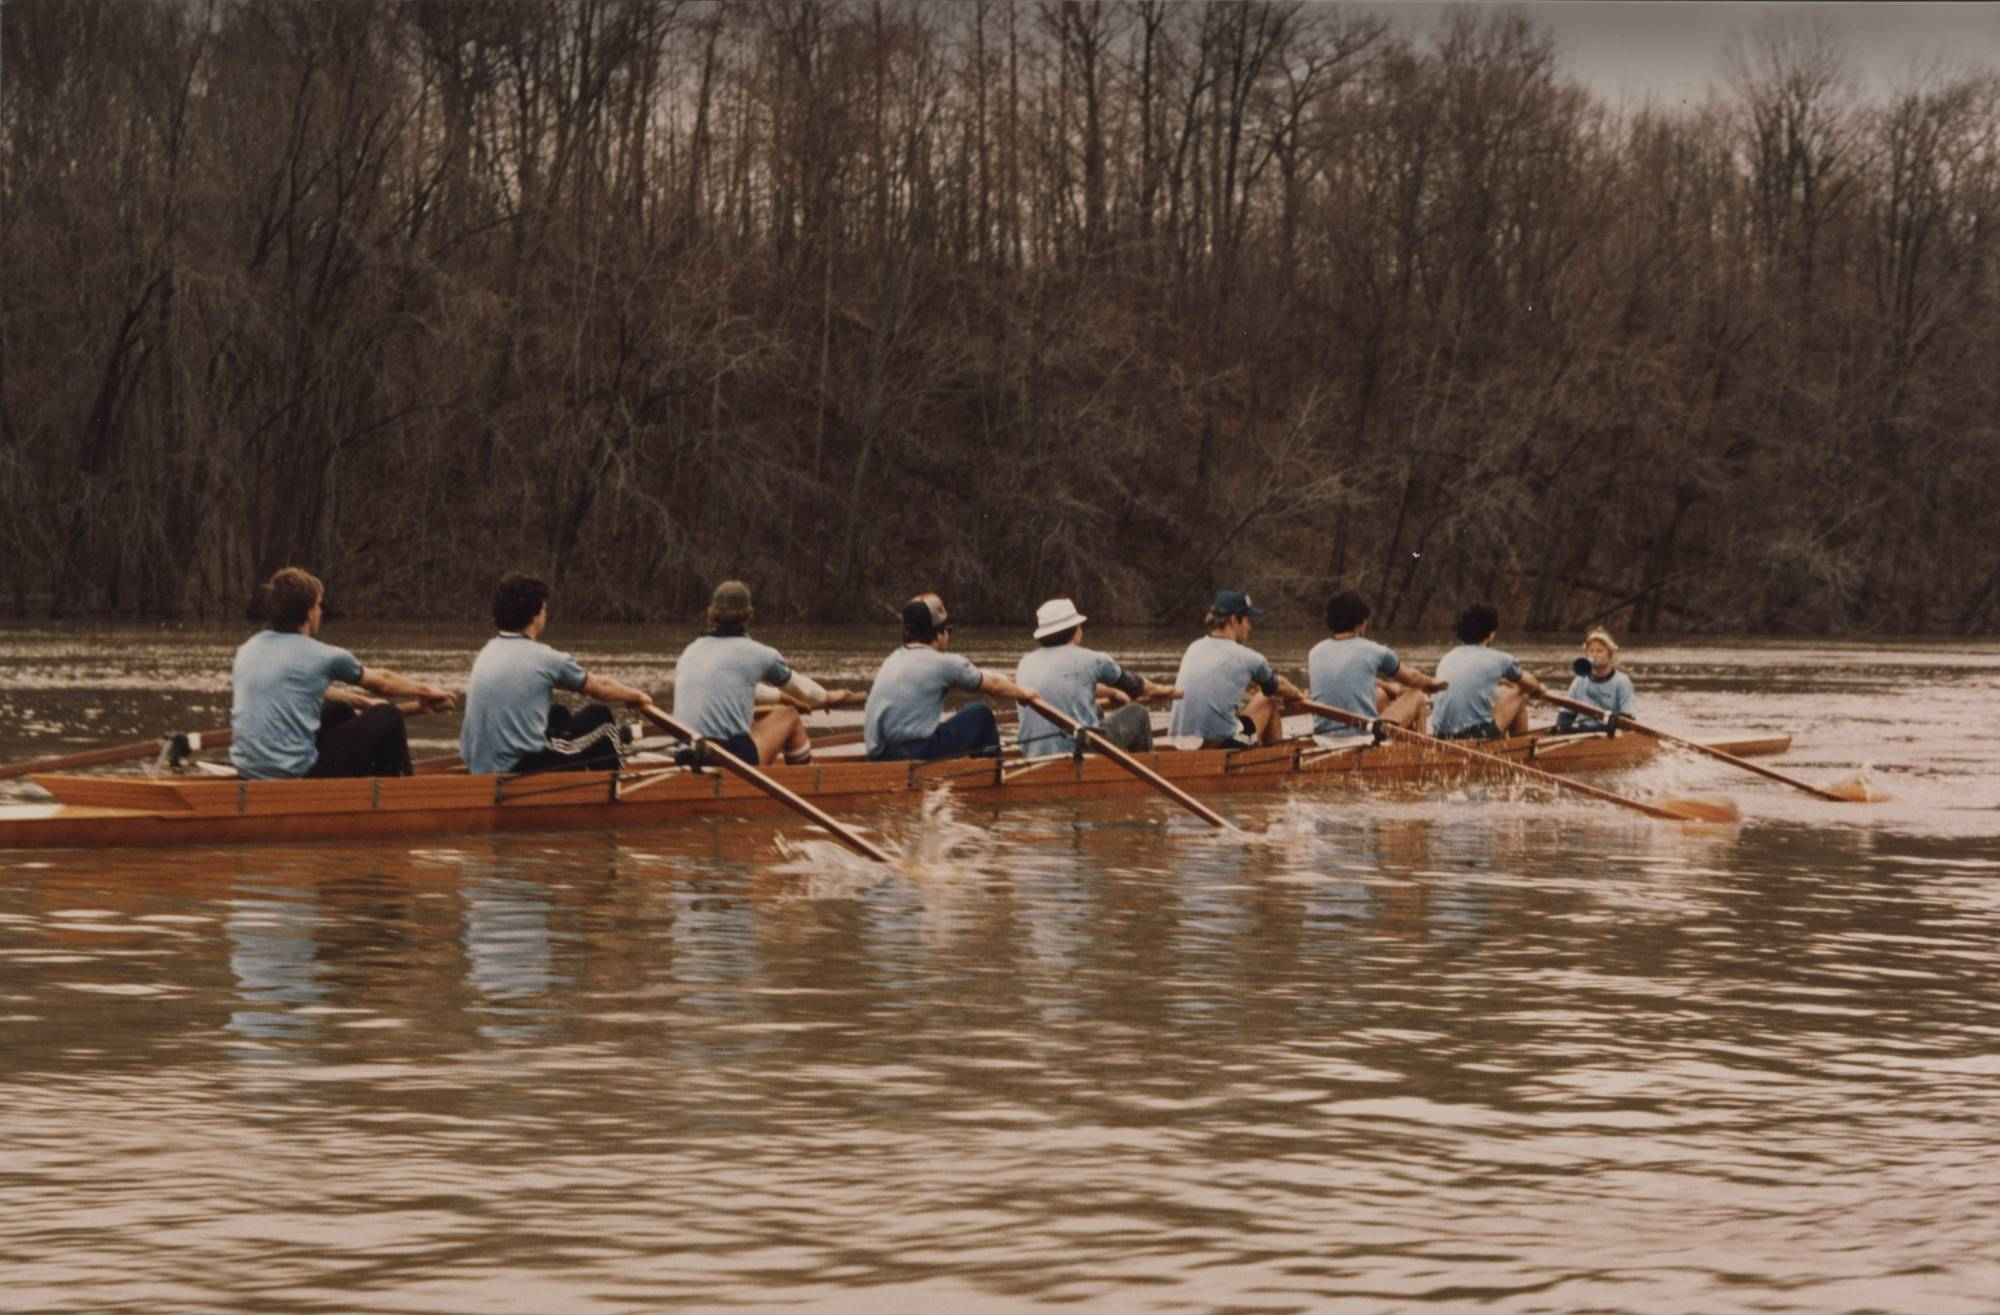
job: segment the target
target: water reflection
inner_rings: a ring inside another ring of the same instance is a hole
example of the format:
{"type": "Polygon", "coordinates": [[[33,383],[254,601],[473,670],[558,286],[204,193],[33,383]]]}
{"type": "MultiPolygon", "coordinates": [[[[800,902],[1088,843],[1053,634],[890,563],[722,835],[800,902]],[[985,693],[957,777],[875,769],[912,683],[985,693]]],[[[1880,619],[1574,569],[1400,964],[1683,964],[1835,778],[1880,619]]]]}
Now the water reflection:
{"type": "Polygon", "coordinates": [[[482,1010],[496,1021],[480,1024],[480,1034],[490,1040],[529,1040],[543,1033],[542,1021],[548,1016],[549,993],[564,980],[555,971],[554,937],[550,925],[551,904],[544,889],[538,882],[511,878],[485,865],[462,872],[460,887],[464,901],[464,946],[468,961],[467,980],[484,1002],[482,1010]]]}
{"type": "Polygon", "coordinates": [[[322,916],[312,892],[253,889],[229,901],[223,927],[230,942],[229,961],[241,1006],[230,1013],[227,1027],[250,1040],[300,1037],[315,1027],[317,1017],[297,1007],[318,1004],[326,996],[315,933],[322,916]]]}

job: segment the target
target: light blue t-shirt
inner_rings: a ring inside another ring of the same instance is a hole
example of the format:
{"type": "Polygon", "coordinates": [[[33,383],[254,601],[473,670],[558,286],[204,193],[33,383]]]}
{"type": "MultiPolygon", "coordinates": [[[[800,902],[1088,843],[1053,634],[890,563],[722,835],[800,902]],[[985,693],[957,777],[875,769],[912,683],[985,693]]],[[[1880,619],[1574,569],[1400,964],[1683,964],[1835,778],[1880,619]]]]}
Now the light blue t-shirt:
{"type": "Polygon", "coordinates": [[[706,634],[695,639],[680,653],[675,672],[673,715],[702,736],[716,740],[751,733],[755,714],[755,687],[761,680],[780,687],[792,679],[792,670],[778,651],[747,636],[706,634]]]}
{"type": "Polygon", "coordinates": [[[887,658],[876,676],[864,708],[864,740],[869,756],[874,757],[892,747],[929,738],[937,729],[944,700],[950,689],[975,690],[982,684],[982,673],[969,659],[921,645],[905,645],[887,658]]]}
{"type": "Polygon", "coordinates": [[[466,693],[459,750],[469,772],[479,775],[512,771],[523,757],[545,749],[551,690],[581,691],[587,679],[585,671],[567,654],[518,633],[502,632],[483,646],[472,667],[466,693]]]}
{"type": "Polygon", "coordinates": [[[1186,650],[1175,683],[1184,693],[1173,705],[1169,734],[1222,740],[1235,738],[1242,732],[1237,713],[1247,687],[1253,683],[1269,695],[1277,691],[1276,677],[1268,662],[1256,651],[1229,638],[1208,635],[1194,641],[1186,650]]]}
{"type": "Polygon", "coordinates": [[[363,665],[349,652],[295,631],[264,630],[243,642],[233,661],[230,760],[242,778],[256,780],[297,778],[306,775],[318,761],[317,737],[327,688],[335,680],[356,684],[363,678],[363,665]]]}
{"type": "MultiPolygon", "coordinates": [[[[1378,714],[1376,680],[1391,678],[1400,667],[1399,657],[1384,645],[1359,635],[1342,639],[1330,638],[1321,641],[1309,653],[1310,696],[1314,700],[1373,720],[1378,714]]],[[[1368,728],[1317,716],[1313,722],[1316,735],[1366,734],[1368,728]]]]}
{"type": "MultiPolygon", "coordinates": [[[[1019,662],[1016,675],[1017,682],[1041,694],[1042,700],[1087,728],[1098,725],[1101,719],[1096,701],[1096,688],[1099,683],[1114,685],[1120,682],[1123,671],[1109,655],[1072,643],[1034,649],[1019,662]]],[[[1019,709],[1018,741],[1023,754],[1030,757],[1072,753],[1074,747],[1072,738],[1027,706],[1019,709]]]]}
{"type": "MultiPolygon", "coordinates": [[[[1591,675],[1576,676],[1569,687],[1568,696],[1572,700],[1586,702],[1607,712],[1629,717],[1635,715],[1636,701],[1633,683],[1623,671],[1615,670],[1602,682],[1591,675]]],[[[1558,713],[1557,724],[1566,728],[1575,723],[1585,730],[1602,730],[1606,724],[1600,719],[1585,717],[1565,709],[1558,713]]]]}
{"type": "Polygon", "coordinates": [[[1443,737],[1464,734],[1492,721],[1497,682],[1501,679],[1519,680],[1523,670],[1511,654],[1483,645],[1462,644],[1447,652],[1436,665],[1435,678],[1449,683],[1449,688],[1433,696],[1431,734],[1443,737]]]}

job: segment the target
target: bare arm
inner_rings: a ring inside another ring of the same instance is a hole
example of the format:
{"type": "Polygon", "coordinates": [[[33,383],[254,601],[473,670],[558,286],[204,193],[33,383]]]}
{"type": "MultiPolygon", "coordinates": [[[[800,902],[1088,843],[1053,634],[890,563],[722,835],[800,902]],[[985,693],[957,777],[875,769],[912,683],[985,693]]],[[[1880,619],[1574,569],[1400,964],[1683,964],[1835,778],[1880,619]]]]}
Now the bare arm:
{"type": "Polygon", "coordinates": [[[580,692],[587,697],[633,707],[640,707],[650,702],[650,696],[644,692],[607,677],[595,675],[588,675],[580,692]]]}
{"type": "Polygon", "coordinates": [[[842,688],[826,689],[809,677],[795,672],[782,688],[765,682],[758,682],[754,696],[759,705],[787,705],[802,713],[849,704],[863,697],[856,691],[842,688]]]}
{"type": "Polygon", "coordinates": [[[855,701],[862,696],[856,691],[843,688],[825,688],[809,677],[795,672],[780,693],[802,711],[841,706],[855,701]]]}
{"type": "Polygon", "coordinates": [[[455,699],[450,691],[411,680],[389,670],[380,668],[364,668],[360,685],[371,692],[388,696],[418,699],[428,712],[455,707],[455,699]]]}
{"type": "Polygon", "coordinates": [[[1448,682],[1436,679],[1407,664],[1400,664],[1392,677],[1395,682],[1421,691],[1434,693],[1448,688],[1448,682]]]}
{"type": "Polygon", "coordinates": [[[1038,692],[1017,683],[1009,677],[993,672],[983,672],[979,688],[980,692],[1021,702],[1039,698],[1038,692]]]}

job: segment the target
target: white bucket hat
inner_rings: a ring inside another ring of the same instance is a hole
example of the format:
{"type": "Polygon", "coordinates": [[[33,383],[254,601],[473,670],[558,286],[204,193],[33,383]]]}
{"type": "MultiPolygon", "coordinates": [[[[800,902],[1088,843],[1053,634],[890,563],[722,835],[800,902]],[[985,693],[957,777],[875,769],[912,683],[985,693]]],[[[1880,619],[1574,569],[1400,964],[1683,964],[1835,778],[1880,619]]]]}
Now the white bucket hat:
{"type": "Polygon", "coordinates": [[[1082,624],[1088,618],[1078,612],[1072,600],[1067,598],[1056,598],[1043,603],[1036,611],[1036,629],[1032,637],[1038,640],[1082,624]]]}

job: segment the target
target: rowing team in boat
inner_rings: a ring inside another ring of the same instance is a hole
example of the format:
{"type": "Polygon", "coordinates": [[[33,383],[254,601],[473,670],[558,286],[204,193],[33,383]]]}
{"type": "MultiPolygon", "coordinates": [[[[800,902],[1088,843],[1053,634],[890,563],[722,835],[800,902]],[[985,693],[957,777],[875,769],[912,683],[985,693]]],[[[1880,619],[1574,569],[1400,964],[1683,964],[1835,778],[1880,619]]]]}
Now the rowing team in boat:
{"type": "MultiPolygon", "coordinates": [[[[1119,749],[1144,752],[1154,747],[1149,701],[1174,700],[1168,732],[1181,745],[1228,749],[1278,743],[1284,707],[1307,699],[1407,729],[1428,718],[1431,733],[1445,739],[1493,740],[1527,731],[1527,702],[1546,688],[1511,655],[1493,647],[1500,619],[1491,605],[1470,605],[1455,624],[1457,643],[1427,675],[1367,636],[1370,605],[1351,591],[1334,596],[1325,609],[1330,635],[1308,654],[1309,693],[1283,677],[1247,642],[1262,612],[1244,591],[1221,590],[1207,611],[1204,635],[1189,645],[1172,685],[1148,680],[1081,642],[1087,617],[1066,597],[1039,607],[1030,651],[1009,678],[950,652],[951,616],[936,593],[919,594],[902,608],[903,644],[883,662],[864,701],[863,734],[868,759],[926,761],[1001,753],[998,717],[979,701],[942,718],[944,702],[956,690],[1020,702],[1018,745],[1026,757],[1073,753],[1072,736],[1025,704],[1038,699],[1119,749]]],[[[404,775],[412,770],[401,710],[368,695],[415,699],[429,712],[454,707],[452,692],[361,663],[352,653],[319,640],[325,591],[313,574],[292,566],[274,574],[264,590],[268,627],[238,648],[232,670],[231,761],[243,779],[404,775]]],[[[646,692],[585,669],[540,639],[549,621],[547,582],[516,572],[500,580],[492,604],[497,633],[475,657],[466,689],[460,756],[472,774],[615,769],[627,735],[611,705],[650,708],[646,692]],[[599,701],[575,712],[551,697],[557,689],[599,701]]],[[[713,590],[706,631],[682,651],[675,672],[673,718],[748,764],[809,763],[813,751],[800,712],[852,703],[859,693],[820,685],[747,632],[756,615],[746,584],[728,580],[713,590]]],[[[1589,632],[1568,696],[1605,712],[1603,721],[1564,711],[1558,730],[1593,730],[1634,713],[1633,683],[1616,665],[1617,645],[1602,629],[1589,632]]],[[[1319,716],[1313,730],[1331,745],[1369,729],[1319,716]]]]}

